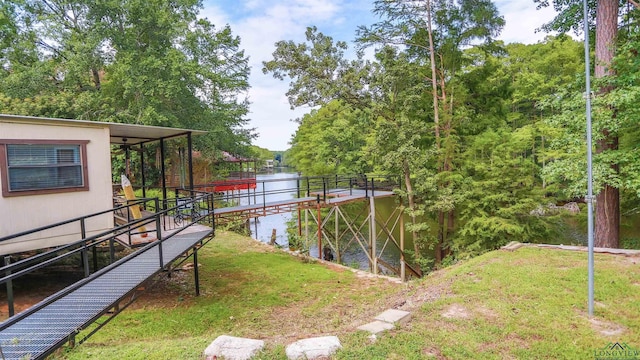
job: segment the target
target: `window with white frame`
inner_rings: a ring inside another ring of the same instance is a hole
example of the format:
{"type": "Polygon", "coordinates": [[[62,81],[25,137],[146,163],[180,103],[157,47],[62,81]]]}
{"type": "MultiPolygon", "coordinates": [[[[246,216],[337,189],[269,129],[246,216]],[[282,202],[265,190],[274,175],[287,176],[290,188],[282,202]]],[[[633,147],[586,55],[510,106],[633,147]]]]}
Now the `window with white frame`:
{"type": "Polygon", "coordinates": [[[0,142],[0,162],[2,174],[2,184],[3,196],[13,196],[33,194],[88,190],[88,183],[86,167],[86,141],[62,141],[58,142],[42,140],[32,143],[17,140],[0,142]]]}

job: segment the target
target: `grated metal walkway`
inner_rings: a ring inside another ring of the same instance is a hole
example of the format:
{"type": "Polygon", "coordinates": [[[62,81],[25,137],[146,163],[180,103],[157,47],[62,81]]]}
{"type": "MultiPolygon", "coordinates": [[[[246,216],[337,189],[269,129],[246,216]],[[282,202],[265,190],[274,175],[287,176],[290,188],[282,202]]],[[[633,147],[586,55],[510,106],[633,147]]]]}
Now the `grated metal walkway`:
{"type": "MultiPolygon", "coordinates": [[[[81,330],[85,328],[111,309],[129,294],[180,256],[193,248],[204,239],[212,234],[211,230],[188,233],[181,233],[162,241],[161,247],[163,263],[161,268],[160,261],[160,242],[155,242],[83,280],[77,289],[52,301],[56,294],[42,301],[46,306],[33,306],[36,310],[25,315],[17,314],[18,321],[8,326],[0,325],[0,349],[4,359],[42,359],[71,339],[81,330]]],[[[13,320],[9,319],[5,323],[13,320]]]]}

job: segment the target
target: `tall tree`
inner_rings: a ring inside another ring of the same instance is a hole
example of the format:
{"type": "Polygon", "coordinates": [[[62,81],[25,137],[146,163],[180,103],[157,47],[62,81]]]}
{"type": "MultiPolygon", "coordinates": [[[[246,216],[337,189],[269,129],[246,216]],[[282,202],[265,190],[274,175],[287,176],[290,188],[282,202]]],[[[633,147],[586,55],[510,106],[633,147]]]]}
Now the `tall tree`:
{"type": "Polygon", "coordinates": [[[273,59],[269,61],[263,62],[263,72],[272,74],[275,79],[284,80],[286,76],[291,80],[290,87],[286,94],[292,108],[303,106],[308,106],[312,107],[326,104],[338,98],[353,104],[364,104],[368,102],[366,91],[366,79],[369,69],[368,63],[362,60],[362,54],[358,54],[357,59],[351,61],[347,60],[344,54],[348,47],[345,41],[334,41],[332,37],[326,36],[315,27],[308,27],[305,32],[306,42],[297,44],[292,41],[279,41],[275,44],[276,48],[272,55],[273,59]]]}
{"type": "MultiPolygon", "coordinates": [[[[456,89],[450,81],[463,64],[463,49],[469,46],[482,44],[488,50],[493,47],[495,38],[504,26],[504,19],[500,16],[494,4],[488,0],[475,1],[465,0],[448,1],[426,0],[417,1],[401,0],[385,1],[374,1],[374,13],[378,14],[383,20],[369,28],[359,27],[359,41],[366,46],[381,43],[407,46],[411,54],[424,60],[430,67],[430,76],[427,76],[430,86],[434,140],[434,146],[439,158],[436,171],[442,181],[439,185],[441,194],[452,194],[449,174],[453,171],[453,158],[456,146],[455,126],[456,112],[453,106],[456,89]]],[[[442,207],[437,210],[438,233],[435,245],[436,261],[440,262],[448,253],[450,239],[454,230],[455,218],[455,204],[451,201],[439,201],[442,207]]],[[[405,178],[410,179],[410,172],[406,171],[405,178]]],[[[413,188],[407,184],[408,189],[413,188]]]]}
{"type": "MultiPolygon", "coordinates": [[[[611,78],[615,76],[613,61],[616,52],[620,3],[626,1],[614,0],[598,0],[595,9],[595,15],[590,14],[590,28],[595,28],[595,77],[598,81],[599,87],[595,95],[603,97],[613,90],[611,78]]],[[[601,188],[596,197],[595,245],[601,247],[619,247],[620,237],[620,196],[618,185],[610,182],[603,182],[601,188]]],[[[545,29],[556,30],[567,32],[570,28],[579,29],[582,24],[581,11],[582,1],[573,0],[569,1],[554,0],[553,5],[560,13],[555,19],[544,27],[545,29]]],[[[619,135],[617,131],[615,106],[609,103],[611,117],[607,126],[603,126],[600,130],[602,136],[596,141],[596,154],[605,154],[614,152],[618,149],[619,135]]],[[[610,161],[609,166],[614,173],[619,173],[619,165],[614,161],[610,161]]],[[[550,2],[543,0],[534,0],[542,6],[548,6],[550,2]]]]}
{"type": "MultiPolygon", "coordinates": [[[[347,48],[346,43],[340,42],[333,43],[333,39],[317,32],[317,28],[308,28],[306,34],[307,42],[300,44],[282,41],[277,43],[273,60],[264,63],[263,72],[272,72],[274,77],[282,79],[286,76],[291,79],[288,95],[291,106],[324,106],[320,110],[304,117],[292,143],[292,154],[310,153],[300,140],[305,136],[321,139],[327,143],[315,142],[312,152],[316,154],[331,144],[334,138],[342,136],[345,131],[365,135],[368,144],[363,152],[377,157],[383,165],[383,171],[400,172],[404,173],[406,194],[410,205],[410,215],[415,219],[418,213],[415,207],[410,168],[412,163],[418,163],[423,157],[424,128],[420,124],[425,121],[422,107],[424,90],[423,79],[425,75],[421,63],[411,63],[408,53],[400,53],[392,47],[385,47],[376,54],[377,63],[370,63],[357,59],[349,62],[344,57],[344,52],[347,48]],[[357,110],[352,114],[358,114],[358,124],[370,118],[370,127],[339,129],[329,126],[313,126],[320,121],[339,123],[344,116],[332,99],[341,99],[342,108],[357,110]],[[316,132],[335,130],[336,134],[321,135],[316,132]],[[363,128],[376,131],[369,136],[363,128]],[[317,130],[311,132],[307,130],[312,127],[317,130]]],[[[299,158],[299,163],[314,171],[327,170],[324,166],[314,168],[306,159],[299,158]]],[[[414,244],[419,247],[418,234],[420,225],[413,223],[414,244]]],[[[359,164],[351,164],[351,168],[366,170],[368,159],[359,164]]],[[[347,156],[357,155],[358,151],[350,150],[347,156]]],[[[417,248],[415,252],[418,257],[421,252],[417,248]]],[[[341,170],[335,167],[329,170],[341,170]]]]}
{"type": "MultiPolygon", "coordinates": [[[[595,79],[601,79],[614,75],[613,66],[613,59],[615,54],[618,25],[618,0],[598,0],[596,12],[595,79]]],[[[596,197],[596,215],[595,246],[619,248],[620,215],[620,198],[619,189],[611,184],[606,183],[596,197]]],[[[596,152],[600,153],[617,150],[619,141],[618,136],[611,128],[607,127],[602,129],[603,138],[596,142],[596,152]]],[[[611,91],[611,86],[603,85],[599,90],[600,95],[611,91]]],[[[617,173],[619,169],[617,164],[610,164],[613,171],[617,173]]],[[[612,115],[614,120],[616,116],[615,110],[612,115]]]]}

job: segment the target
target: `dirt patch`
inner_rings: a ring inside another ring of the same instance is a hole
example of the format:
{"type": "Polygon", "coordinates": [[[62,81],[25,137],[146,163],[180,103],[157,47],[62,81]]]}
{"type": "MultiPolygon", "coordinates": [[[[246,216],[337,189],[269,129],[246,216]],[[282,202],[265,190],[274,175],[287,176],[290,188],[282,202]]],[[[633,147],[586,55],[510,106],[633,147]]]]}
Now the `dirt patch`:
{"type": "MultiPolygon", "coordinates": [[[[42,271],[38,271],[13,281],[14,313],[16,314],[25,310],[33,306],[43,300],[47,297],[61,290],[79,280],[83,278],[83,272],[73,267],[60,267],[42,271]]],[[[7,293],[3,284],[3,290],[0,294],[0,320],[4,320],[9,317],[9,313],[7,297],[7,293]]]]}
{"type": "MultiPolygon", "coordinates": [[[[617,336],[626,332],[628,330],[624,326],[613,322],[602,319],[599,319],[595,317],[590,317],[585,311],[576,311],[579,315],[587,320],[590,324],[592,329],[604,336],[617,336]]],[[[605,305],[596,301],[594,305],[601,307],[605,307],[605,305]]]]}
{"type": "Polygon", "coordinates": [[[382,279],[362,279],[343,287],[338,286],[336,290],[335,301],[326,303],[326,299],[322,300],[311,298],[290,303],[285,306],[281,306],[271,309],[270,313],[261,315],[261,321],[253,330],[254,334],[244,334],[248,337],[257,336],[275,344],[287,344],[306,337],[329,335],[339,335],[353,332],[359,326],[372,321],[374,317],[384,310],[389,307],[389,303],[402,296],[404,292],[399,286],[389,283],[382,279]],[[356,301],[346,294],[358,292],[372,286],[384,286],[398,289],[398,291],[390,296],[382,296],[375,298],[368,302],[356,301]]]}
{"type": "Polygon", "coordinates": [[[447,308],[441,315],[442,317],[452,319],[464,319],[471,318],[471,314],[468,310],[467,308],[462,305],[458,304],[453,304],[447,308]]]}
{"type": "Polygon", "coordinates": [[[485,307],[481,306],[474,308],[474,311],[483,317],[488,320],[495,320],[499,318],[499,315],[494,311],[485,307]]]}
{"type": "Polygon", "coordinates": [[[629,263],[627,264],[635,265],[640,263],[640,257],[635,256],[631,257],[632,256],[628,256],[626,257],[625,258],[625,262],[629,263]]]}
{"type": "Polygon", "coordinates": [[[427,288],[419,285],[415,287],[409,287],[395,298],[391,299],[389,308],[392,308],[407,311],[413,311],[421,306],[425,303],[432,302],[448,296],[452,293],[450,287],[452,280],[441,283],[435,286],[431,286],[427,288]]]}
{"type": "Polygon", "coordinates": [[[594,318],[590,318],[589,321],[593,329],[597,331],[601,334],[605,336],[616,336],[620,335],[626,331],[626,329],[624,326],[611,322],[594,318]]]}
{"type": "Polygon", "coordinates": [[[517,334],[512,333],[503,338],[500,338],[499,341],[482,344],[480,347],[480,352],[494,352],[496,351],[501,353],[501,358],[503,359],[514,358],[508,353],[512,349],[529,349],[530,345],[528,341],[521,337],[517,334]]]}
{"type": "Polygon", "coordinates": [[[426,357],[432,357],[441,360],[447,359],[438,348],[434,347],[428,347],[423,349],[422,350],[422,355],[426,357]]]}

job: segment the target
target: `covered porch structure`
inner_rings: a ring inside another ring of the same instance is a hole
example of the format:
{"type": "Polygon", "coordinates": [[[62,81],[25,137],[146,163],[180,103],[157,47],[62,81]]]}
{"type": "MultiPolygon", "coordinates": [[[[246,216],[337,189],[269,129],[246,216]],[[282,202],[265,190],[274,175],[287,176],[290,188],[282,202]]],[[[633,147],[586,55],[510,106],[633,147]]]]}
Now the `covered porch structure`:
{"type": "MultiPolygon", "coordinates": [[[[165,179],[165,156],[168,141],[180,137],[188,149],[187,154],[193,153],[192,136],[207,133],[197,130],[79,120],[0,114],[0,185],[2,192],[0,199],[0,255],[7,255],[60,246],[76,241],[81,236],[90,236],[112,229],[117,223],[112,210],[123,203],[115,201],[114,195],[111,154],[113,146],[118,146],[125,152],[126,164],[130,163],[131,151],[139,150],[140,172],[136,175],[142,185],[147,182],[145,147],[153,143],[157,143],[161,180],[159,186],[162,190],[162,202],[152,211],[167,210],[168,189],[165,179]],[[83,224],[83,229],[70,224],[35,232],[31,230],[102,212],[83,224]],[[24,236],[14,236],[23,232],[24,236]]],[[[189,156],[186,165],[187,180],[182,194],[191,197],[194,185],[192,156],[189,156]]],[[[142,199],[147,197],[147,188],[142,186],[142,199]]],[[[172,189],[174,198],[178,189],[172,189]]]]}

